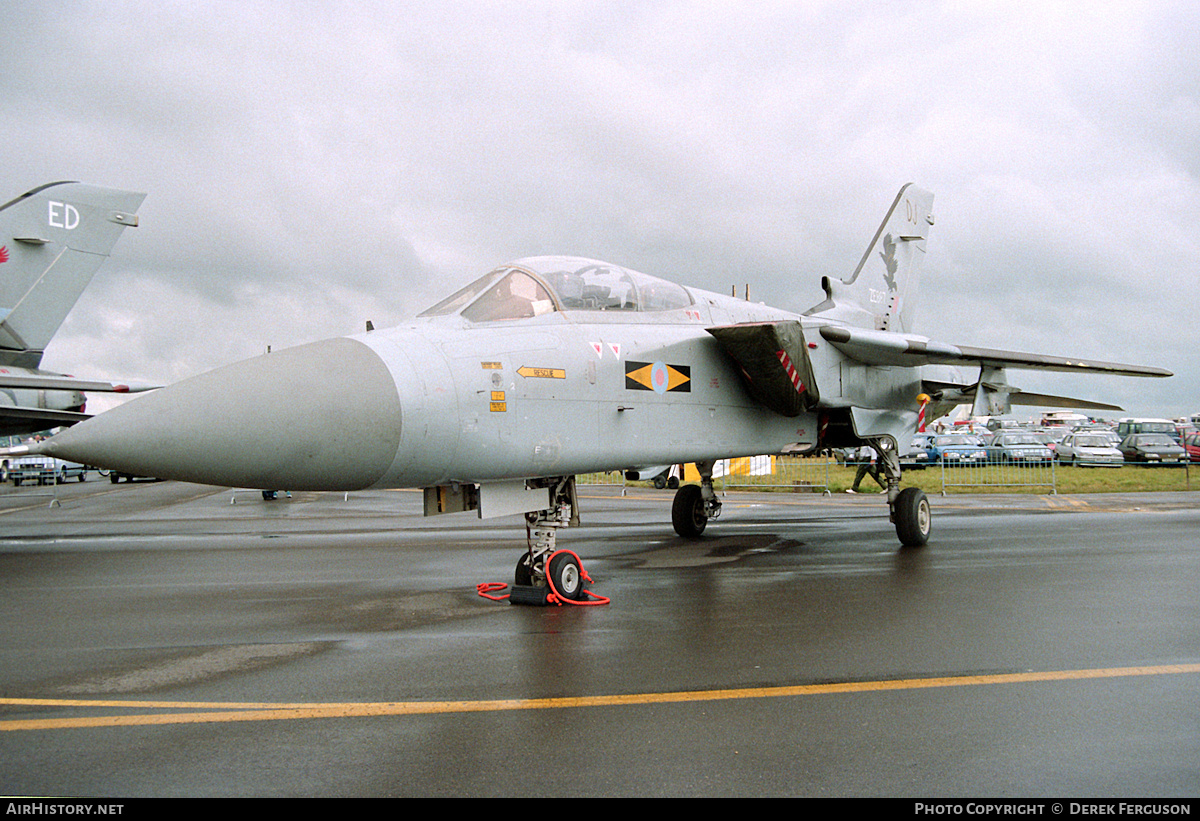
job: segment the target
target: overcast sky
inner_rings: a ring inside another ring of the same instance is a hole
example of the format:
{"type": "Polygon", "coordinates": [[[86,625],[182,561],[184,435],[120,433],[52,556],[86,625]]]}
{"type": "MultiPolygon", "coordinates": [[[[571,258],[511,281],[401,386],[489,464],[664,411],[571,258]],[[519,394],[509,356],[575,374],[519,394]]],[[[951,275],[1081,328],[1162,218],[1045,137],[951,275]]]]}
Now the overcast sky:
{"type": "Polygon", "coordinates": [[[751,298],[799,312],[821,301],[820,277],[849,277],[900,186],[912,180],[937,196],[915,330],[940,341],[1162,366],[1177,373],[1168,380],[1092,378],[1010,371],[1009,382],[1030,390],[1113,401],[1142,416],[1200,413],[1200,229],[1200,8],[1194,1],[1130,3],[850,2],[380,2],[87,2],[6,0],[0,60],[0,202],[54,179],[146,191],[139,228],[126,232],[48,350],[43,366],[82,375],[169,382],[274,348],[398,323],[503,261],[543,253],[590,256],[721,293],[749,284],[751,298]]]}

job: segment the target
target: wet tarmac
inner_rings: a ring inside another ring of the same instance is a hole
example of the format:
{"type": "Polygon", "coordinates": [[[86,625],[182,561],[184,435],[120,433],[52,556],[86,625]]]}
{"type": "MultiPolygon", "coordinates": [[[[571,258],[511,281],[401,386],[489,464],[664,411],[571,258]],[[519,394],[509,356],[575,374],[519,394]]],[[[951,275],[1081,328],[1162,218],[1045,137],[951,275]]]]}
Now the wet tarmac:
{"type": "Polygon", "coordinates": [[[677,538],[670,527],[671,492],[581,487],[582,527],[562,532],[558,545],[577,552],[606,606],[523,607],[482,598],[476,584],[509,581],[526,536],[519,518],[482,522],[466,514],[423,519],[418,492],[300,493],[268,503],[258,494],[176,483],[111,484],[94,480],[56,488],[0,488],[0,791],[6,795],[153,796],[604,796],[1184,797],[1200,795],[1200,493],[1078,496],[995,495],[934,498],[934,536],[923,550],[900,549],[881,497],[770,493],[728,495],[723,515],[698,542],[677,538]]]}

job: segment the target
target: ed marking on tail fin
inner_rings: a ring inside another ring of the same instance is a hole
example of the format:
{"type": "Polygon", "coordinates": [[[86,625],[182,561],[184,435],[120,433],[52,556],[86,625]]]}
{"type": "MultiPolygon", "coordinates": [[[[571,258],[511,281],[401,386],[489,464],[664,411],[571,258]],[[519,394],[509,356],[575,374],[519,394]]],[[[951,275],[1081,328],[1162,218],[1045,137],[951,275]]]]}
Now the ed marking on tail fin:
{"type": "MultiPolygon", "coordinates": [[[[30,434],[56,426],[73,424],[86,418],[84,391],[127,392],[146,388],[95,380],[84,380],[39,370],[43,352],[125,228],[138,225],[136,211],[146,195],[68,182],[45,184],[0,206],[0,436],[30,434]]],[[[0,472],[7,463],[0,460],[0,472]]]]}
{"type": "Polygon", "coordinates": [[[112,249],[124,228],[138,225],[136,211],[146,195],[70,182],[57,182],[41,186],[0,206],[0,300],[0,351],[10,363],[35,368],[44,349],[112,249]]]}

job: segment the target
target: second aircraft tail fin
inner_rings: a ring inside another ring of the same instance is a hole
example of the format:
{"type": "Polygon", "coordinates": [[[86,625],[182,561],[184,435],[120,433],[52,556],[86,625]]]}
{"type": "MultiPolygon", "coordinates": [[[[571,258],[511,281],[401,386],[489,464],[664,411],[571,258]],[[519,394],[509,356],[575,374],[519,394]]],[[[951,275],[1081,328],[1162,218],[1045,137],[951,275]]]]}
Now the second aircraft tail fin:
{"type": "Polygon", "coordinates": [[[115,244],[123,229],[138,225],[136,211],[146,195],[70,182],[55,182],[37,188],[0,206],[0,360],[24,367],[36,367],[44,349],[115,244]]]}

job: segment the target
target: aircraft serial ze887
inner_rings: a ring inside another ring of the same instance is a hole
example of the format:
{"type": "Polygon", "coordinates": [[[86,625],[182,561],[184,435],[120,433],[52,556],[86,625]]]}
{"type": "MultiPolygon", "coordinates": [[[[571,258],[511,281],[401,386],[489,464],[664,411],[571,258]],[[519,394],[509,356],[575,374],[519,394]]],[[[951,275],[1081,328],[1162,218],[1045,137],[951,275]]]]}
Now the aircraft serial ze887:
{"type": "Polygon", "coordinates": [[[40,451],[133,474],[236,487],[300,490],[344,490],[391,487],[424,487],[426,515],[475,510],[482,519],[523,513],[532,527],[529,548],[517,564],[517,585],[552,588],[574,600],[584,593],[577,556],[555,549],[555,529],[578,520],[575,474],[695,462],[701,483],[680,487],[672,507],[673,528],[682,536],[697,537],[722,508],[711,481],[715,462],[723,458],[868,445],[876,450],[886,478],[890,517],[904,546],[924,545],[930,535],[930,503],[918,488],[900,488],[900,454],[912,439],[924,400],[931,419],[959,404],[973,404],[977,413],[1002,413],[1013,403],[1108,408],[1113,406],[1022,393],[1005,380],[1006,367],[1167,377],[1163,369],[949,345],[910,333],[918,273],[932,219],[932,194],[907,185],[901,190],[853,275],[846,281],[822,280],[826,299],[802,315],[684,286],[606,263],[570,257],[534,257],[502,265],[403,325],[274,352],[183,381],[99,415],[41,444],[40,451]],[[935,377],[929,366],[978,366],[978,378],[967,382],[935,377]]]}

